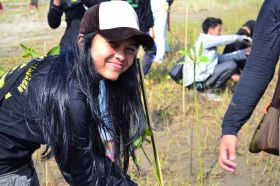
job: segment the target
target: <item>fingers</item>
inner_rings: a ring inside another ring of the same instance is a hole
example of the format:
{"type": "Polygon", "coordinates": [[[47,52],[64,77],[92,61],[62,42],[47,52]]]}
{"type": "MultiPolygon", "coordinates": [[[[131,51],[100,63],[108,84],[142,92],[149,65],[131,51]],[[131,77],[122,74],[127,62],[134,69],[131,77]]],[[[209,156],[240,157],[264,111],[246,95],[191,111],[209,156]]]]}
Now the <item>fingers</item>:
{"type": "Polygon", "coordinates": [[[223,136],[220,142],[219,151],[219,158],[218,158],[220,166],[227,171],[232,172],[234,172],[236,169],[236,163],[234,162],[236,155],[236,147],[237,137],[233,135],[226,135],[224,136],[223,136]]]}
{"type": "Polygon", "coordinates": [[[267,114],[268,113],[268,109],[271,107],[272,103],[272,101],[269,102],[265,104],[264,113],[267,114]]]}

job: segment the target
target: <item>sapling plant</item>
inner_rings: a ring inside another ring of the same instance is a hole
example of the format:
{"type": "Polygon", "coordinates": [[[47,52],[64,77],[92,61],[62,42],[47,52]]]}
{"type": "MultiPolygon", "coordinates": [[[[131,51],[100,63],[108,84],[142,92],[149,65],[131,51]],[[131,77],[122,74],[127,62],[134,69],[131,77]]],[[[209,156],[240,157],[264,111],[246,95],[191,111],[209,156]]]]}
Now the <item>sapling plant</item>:
{"type": "Polygon", "coordinates": [[[30,47],[25,46],[24,44],[20,43],[20,45],[24,53],[22,56],[22,57],[26,58],[30,57],[32,59],[45,57],[43,56],[49,56],[58,55],[60,52],[60,47],[58,46],[56,46],[50,49],[47,53],[48,54],[42,54],[38,52],[34,49],[30,47]]]}
{"type": "MultiPolygon", "coordinates": [[[[193,66],[193,72],[194,70],[193,77],[194,80],[193,85],[193,98],[195,122],[196,133],[197,145],[197,157],[199,164],[199,175],[198,179],[200,184],[203,185],[203,172],[201,154],[201,132],[200,134],[201,127],[199,121],[199,111],[198,107],[199,105],[198,101],[197,88],[196,78],[197,68],[199,68],[199,64],[201,63],[205,63],[209,61],[207,57],[203,55],[203,43],[201,43],[198,49],[193,46],[188,49],[188,48],[179,51],[179,55],[185,56],[185,61],[181,63],[184,64],[191,63],[193,66]]],[[[183,78],[186,75],[188,74],[183,74],[183,78]]],[[[192,159],[191,161],[191,167],[192,165],[192,159]]],[[[191,146],[191,150],[192,152],[192,148],[191,146]]]]}
{"type": "MultiPolygon", "coordinates": [[[[137,59],[137,66],[139,73],[140,82],[143,99],[143,103],[144,105],[147,122],[148,129],[145,131],[144,132],[142,136],[142,142],[144,138],[150,136],[153,149],[155,163],[156,165],[156,174],[158,182],[160,186],[163,186],[163,179],[161,170],[161,166],[158,153],[156,144],[152,128],[151,123],[151,118],[148,107],[148,101],[147,101],[145,89],[144,84],[144,75],[143,71],[142,66],[140,63],[139,59],[137,59]]],[[[143,151],[145,155],[147,157],[145,152],[143,151]]],[[[148,157],[150,165],[151,163],[148,157]]],[[[141,142],[141,138],[140,136],[140,140],[141,142]]],[[[141,149],[143,150],[143,148],[141,149]]]]}

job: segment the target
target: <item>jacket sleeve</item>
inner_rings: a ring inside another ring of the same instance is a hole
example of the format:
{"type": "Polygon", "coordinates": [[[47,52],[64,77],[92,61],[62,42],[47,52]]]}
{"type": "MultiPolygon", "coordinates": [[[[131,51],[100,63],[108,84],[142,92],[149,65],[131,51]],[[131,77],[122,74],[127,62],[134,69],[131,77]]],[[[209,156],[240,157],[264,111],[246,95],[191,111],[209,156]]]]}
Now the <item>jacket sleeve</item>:
{"type": "Polygon", "coordinates": [[[203,41],[202,39],[204,48],[209,48],[225,45],[232,43],[238,40],[241,36],[237,35],[223,35],[217,36],[206,34],[204,34],[203,41]]]}
{"type": "Polygon", "coordinates": [[[223,135],[228,134],[236,135],[244,123],[248,120],[267,87],[273,76],[279,56],[279,48],[280,38],[279,40],[280,20],[279,16],[280,10],[280,1],[276,0],[265,0],[258,16],[252,43],[252,51],[247,61],[243,72],[235,90],[232,100],[225,115],[222,126],[222,131],[223,135]]]}
{"type": "Polygon", "coordinates": [[[53,4],[53,0],[51,0],[50,3],[49,11],[47,16],[48,18],[48,23],[50,27],[54,29],[59,27],[61,22],[61,18],[63,14],[63,11],[62,6],[57,6],[53,4]]]}
{"type": "MultiPolygon", "coordinates": [[[[87,110],[85,102],[85,98],[81,93],[70,97],[71,101],[70,116],[73,123],[73,143],[70,147],[70,164],[67,169],[61,167],[61,171],[63,175],[67,182],[71,185],[83,186],[92,185],[96,185],[100,186],[107,185],[118,185],[122,186],[133,185],[137,185],[126,175],[122,175],[122,176],[115,174],[116,165],[107,158],[100,155],[95,154],[93,148],[97,147],[97,144],[93,144],[90,137],[89,125],[90,119],[90,115],[87,110]],[[100,167],[98,161],[104,161],[104,167],[100,167]]],[[[72,94],[76,94],[74,89],[72,94]]]]}

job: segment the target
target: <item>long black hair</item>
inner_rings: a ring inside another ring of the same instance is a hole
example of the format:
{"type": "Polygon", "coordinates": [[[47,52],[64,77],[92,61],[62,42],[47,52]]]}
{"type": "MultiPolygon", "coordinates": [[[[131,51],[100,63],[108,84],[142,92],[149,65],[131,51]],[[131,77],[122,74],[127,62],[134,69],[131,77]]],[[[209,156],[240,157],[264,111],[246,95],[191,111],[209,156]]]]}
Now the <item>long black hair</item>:
{"type": "Polygon", "coordinates": [[[53,153],[61,166],[66,167],[71,166],[69,162],[71,155],[70,151],[71,145],[76,144],[73,140],[73,123],[69,112],[71,100],[69,96],[71,86],[75,81],[86,100],[86,104],[88,111],[88,115],[91,116],[89,125],[90,137],[92,144],[91,148],[93,156],[99,157],[100,161],[95,163],[101,167],[105,167],[104,163],[106,159],[104,145],[100,137],[99,130],[101,129],[106,131],[112,135],[115,146],[115,162],[122,168],[122,172],[126,172],[129,164],[129,149],[137,137],[141,135],[145,127],[145,118],[141,100],[140,86],[137,74],[136,62],[134,61],[132,66],[125,72],[119,76],[118,80],[114,81],[105,80],[107,107],[113,122],[113,126],[107,127],[102,120],[98,101],[99,91],[99,82],[103,79],[98,73],[93,62],[90,51],[93,37],[97,34],[91,33],[84,36],[84,41],[82,44],[73,46],[71,50],[61,54],[55,58],[58,61],[53,62],[49,70],[46,75],[47,79],[45,83],[43,81],[36,89],[36,95],[37,105],[32,104],[31,108],[36,115],[37,120],[41,125],[43,135],[46,142],[52,149],[44,154],[44,158],[48,158],[53,153]]]}

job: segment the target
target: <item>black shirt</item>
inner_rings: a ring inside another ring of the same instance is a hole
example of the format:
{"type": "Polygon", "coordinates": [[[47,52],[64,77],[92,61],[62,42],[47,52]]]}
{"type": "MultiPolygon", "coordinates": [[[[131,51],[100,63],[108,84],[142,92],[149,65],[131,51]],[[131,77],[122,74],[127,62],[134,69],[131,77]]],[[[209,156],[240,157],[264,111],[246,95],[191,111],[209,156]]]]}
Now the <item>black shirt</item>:
{"type": "Polygon", "coordinates": [[[134,9],[137,14],[139,22],[139,28],[142,32],[146,32],[150,30],[148,29],[154,26],[154,21],[152,12],[151,8],[151,4],[150,0],[126,0],[134,9]]]}
{"type": "Polygon", "coordinates": [[[67,26],[64,34],[61,39],[60,43],[60,47],[61,51],[65,51],[68,48],[74,43],[72,42],[77,42],[77,38],[79,31],[80,26],[80,22],[86,10],[84,6],[85,5],[86,7],[90,7],[104,1],[110,1],[108,0],[84,0],[69,4],[70,5],[63,4],[60,6],[56,6],[53,4],[53,0],[50,1],[50,6],[48,14],[48,23],[50,27],[54,29],[59,27],[61,23],[61,19],[64,11],[65,15],[65,19],[67,26]]]}
{"type": "MultiPolygon", "coordinates": [[[[242,41],[237,41],[233,43],[226,45],[224,50],[223,54],[229,53],[240,50],[245,49],[251,46],[251,45],[248,41],[244,40],[242,41]]],[[[236,62],[236,63],[238,67],[237,73],[238,72],[239,74],[242,69],[243,71],[246,61],[247,60],[239,60],[237,61],[236,62]]],[[[247,35],[248,37],[252,37],[247,31],[241,28],[236,34],[239,35],[247,35]]]]}

